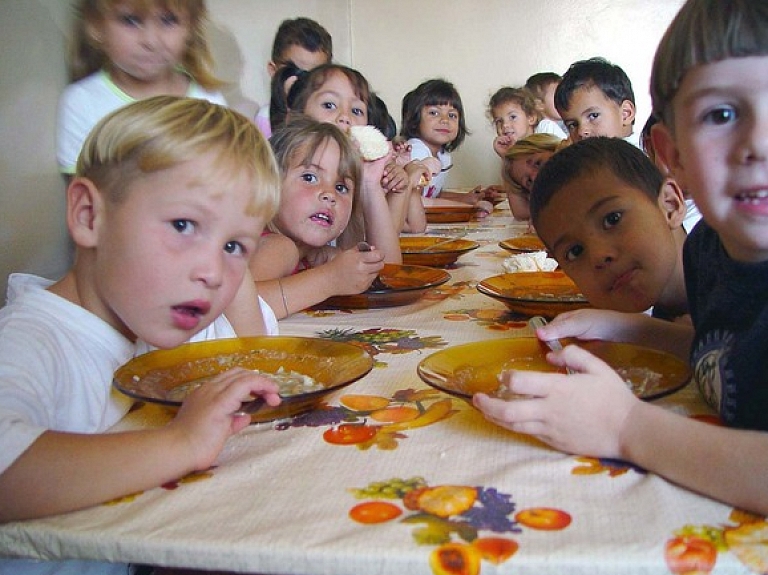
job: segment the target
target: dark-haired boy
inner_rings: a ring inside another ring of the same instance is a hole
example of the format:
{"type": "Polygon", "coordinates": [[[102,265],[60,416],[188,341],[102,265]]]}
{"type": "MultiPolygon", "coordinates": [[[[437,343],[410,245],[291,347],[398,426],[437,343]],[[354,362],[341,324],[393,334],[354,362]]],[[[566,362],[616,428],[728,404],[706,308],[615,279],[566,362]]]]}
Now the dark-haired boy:
{"type": "Polygon", "coordinates": [[[589,137],[602,136],[622,138],[640,148],[639,135],[633,132],[636,111],[634,94],[630,80],[622,68],[598,57],[575,62],[569,68],[558,85],[554,95],[554,104],[564,123],[572,141],[576,142],[589,137]]]}

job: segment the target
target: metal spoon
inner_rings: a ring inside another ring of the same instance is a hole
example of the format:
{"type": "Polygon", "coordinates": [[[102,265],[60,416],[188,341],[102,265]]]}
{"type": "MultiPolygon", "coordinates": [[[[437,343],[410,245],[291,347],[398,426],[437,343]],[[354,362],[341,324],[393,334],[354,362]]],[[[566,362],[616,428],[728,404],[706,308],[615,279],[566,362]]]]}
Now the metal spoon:
{"type": "Polygon", "coordinates": [[[260,396],[253,399],[253,400],[242,403],[239,409],[231,414],[234,416],[241,416],[250,415],[254,413],[263,407],[266,403],[264,398],[260,396]]]}
{"type": "Polygon", "coordinates": [[[443,240],[431,245],[424,249],[413,252],[414,253],[427,253],[433,250],[437,247],[447,244],[462,238],[467,235],[465,231],[463,234],[443,240]]]}
{"type": "MultiPolygon", "coordinates": [[[[379,274],[377,274],[368,289],[374,291],[381,291],[391,289],[381,278],[379,274]]],[[[371,252],[371,246],[366,242],[362,241],[357,244],[357,250],[360,252],[371,252]]]]}
{"type": "MultiPolygon", "coordinates": [[[[538,328],[543,326],[547,324],[547,320],[540,316],[535,316],[529,319],[528,324],[534,331],[538,328]]],[[[551,351],[559,351],[563,349],[561,342],[557,339],[552,340],[545,340],[544,342],[548,347],[551,351]]],[[[570,374],[577,373],[569,367],[566,367],[566,372],[570,374]]]]}

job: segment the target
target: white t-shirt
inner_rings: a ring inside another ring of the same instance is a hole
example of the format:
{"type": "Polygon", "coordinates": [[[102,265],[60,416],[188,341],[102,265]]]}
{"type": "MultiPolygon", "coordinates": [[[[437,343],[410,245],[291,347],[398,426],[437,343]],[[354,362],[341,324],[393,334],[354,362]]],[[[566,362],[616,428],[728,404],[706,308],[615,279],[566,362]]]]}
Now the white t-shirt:
{"type": "Polygon", "coordinates": [[[261,106],[254,118],[254,122],[266,139],[270,138],[272,134],[270,110],[269,105],[261,106]]]}
{"type": "Polygon", "coordinates": [[[568,138],[568,134],[566,132],[558,123],[547,118],[543,118],[537,125],[534,131],[536,133],[543,133],[552,134],[564,140],[568,138]]]}
{"type": "MultiPolygon", "coordinates": [[[[101,70],[65,87],[59,101],[57,123],[57,158],[61,173],[74,174],[78,156],[87,136],[100,119],[119,108],[137,101],[114,84],[106,71],[101,70]]],[[[221,92],[206,90],[192,80],[187,91],[187,97],[204,99],[216,104],[227,105],[221,92]]]]}
{"type": "MultiPolygon", "coordinates": [[[[0,435],[2,442],[0,453],[0,474],[4,471],[46,430],[80,433],[101,433],[107,431],[127,413],[133,401],[112,388],[113,372],[136,355],[150,349],[144,342],[134,344],[101,319],[85,309],[47,290],[53,281],[26,274],[12,274],[9,279],[8,302],[0,311],[0,435]]],[[[30,560],[0,559],[0,575],[63,574],[128,574],[128,565],[85,561],[42,562],[30,560]]],[[[236,336],[230,323],[223,314],[189,341],[199,341],[236,336]]],[[[277,334],[277,322],[271,308],[261,299],[261,307],[269,335],[277,334]]]]}
{"type": "MultiPolygon", "coordinates": [[[[437,153],[437,158],[440,162],[441,166],[441,172],[432,176],[429,186],[425,186],[422,193],[423,197],[438,197],[445,184],[447,176],[447,170],[452,167],[452,162],[451,153],[442,150],[437,153]]],[[[434,156],[429,148],[421,139],[415,138],[410,138],[407,143],[411,145],[411,160],[419,160],[434,156]]]]}

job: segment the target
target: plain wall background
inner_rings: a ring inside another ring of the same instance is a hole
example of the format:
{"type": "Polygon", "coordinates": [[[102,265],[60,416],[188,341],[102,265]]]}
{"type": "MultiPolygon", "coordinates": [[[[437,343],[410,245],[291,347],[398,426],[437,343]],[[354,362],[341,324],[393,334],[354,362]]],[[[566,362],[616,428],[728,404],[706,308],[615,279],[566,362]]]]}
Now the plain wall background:
{"type": "MultiPolygon", "coordinates": [[[[658,41],[684,0],[419,0],[207,0],[210,16],[209,37],[219,76],[230,83],[224,91],[231,105],[250,115],[269,98],[267,67],[274,31],[283,19],[303,15],[319,21],[333,35],[335,61],[359,69],[387,104],[399,127],[401,97],[425,79],[441,76],[455,83],[462,97],[468,126],[472,133],[455,154],[449,185],[458,186],[498,183],[500,162],[490,147],[494,135],[485,111],[488,98],[502,85],[521,85],[533,72],[552,71],[562,74],[573,61],[600,55],[623,67],[634,85],[638,111],[635,129],[640,130],[650,110],[648,87],[651,62],[658,41]]],[[[64,183],[56,167],[54,130],[58,95],[66,84],[65,45],[71,22],[73,0],[0,0],[0,135],[0,291],[5,294],[7,274],[21,270],[57,279],[72,262],[64,218],[64,183]]]]}

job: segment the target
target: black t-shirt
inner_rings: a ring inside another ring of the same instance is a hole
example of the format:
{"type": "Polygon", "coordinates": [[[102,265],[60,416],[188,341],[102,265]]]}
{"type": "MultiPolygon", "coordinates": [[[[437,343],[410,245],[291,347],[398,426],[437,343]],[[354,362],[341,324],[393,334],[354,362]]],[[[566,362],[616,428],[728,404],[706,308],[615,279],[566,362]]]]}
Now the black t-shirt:
{"type": "Polygon", "coordinates": [[[735,427],[762,430],[768,430],[768,262],[756,263],[743,263],[732,260],[727,254],[716,232],[702,220],[687,238],[683,253],[687,295],[695,333],[691,354],[695,380],[705,398],[718,410],[725,424],[735,427]]]}

